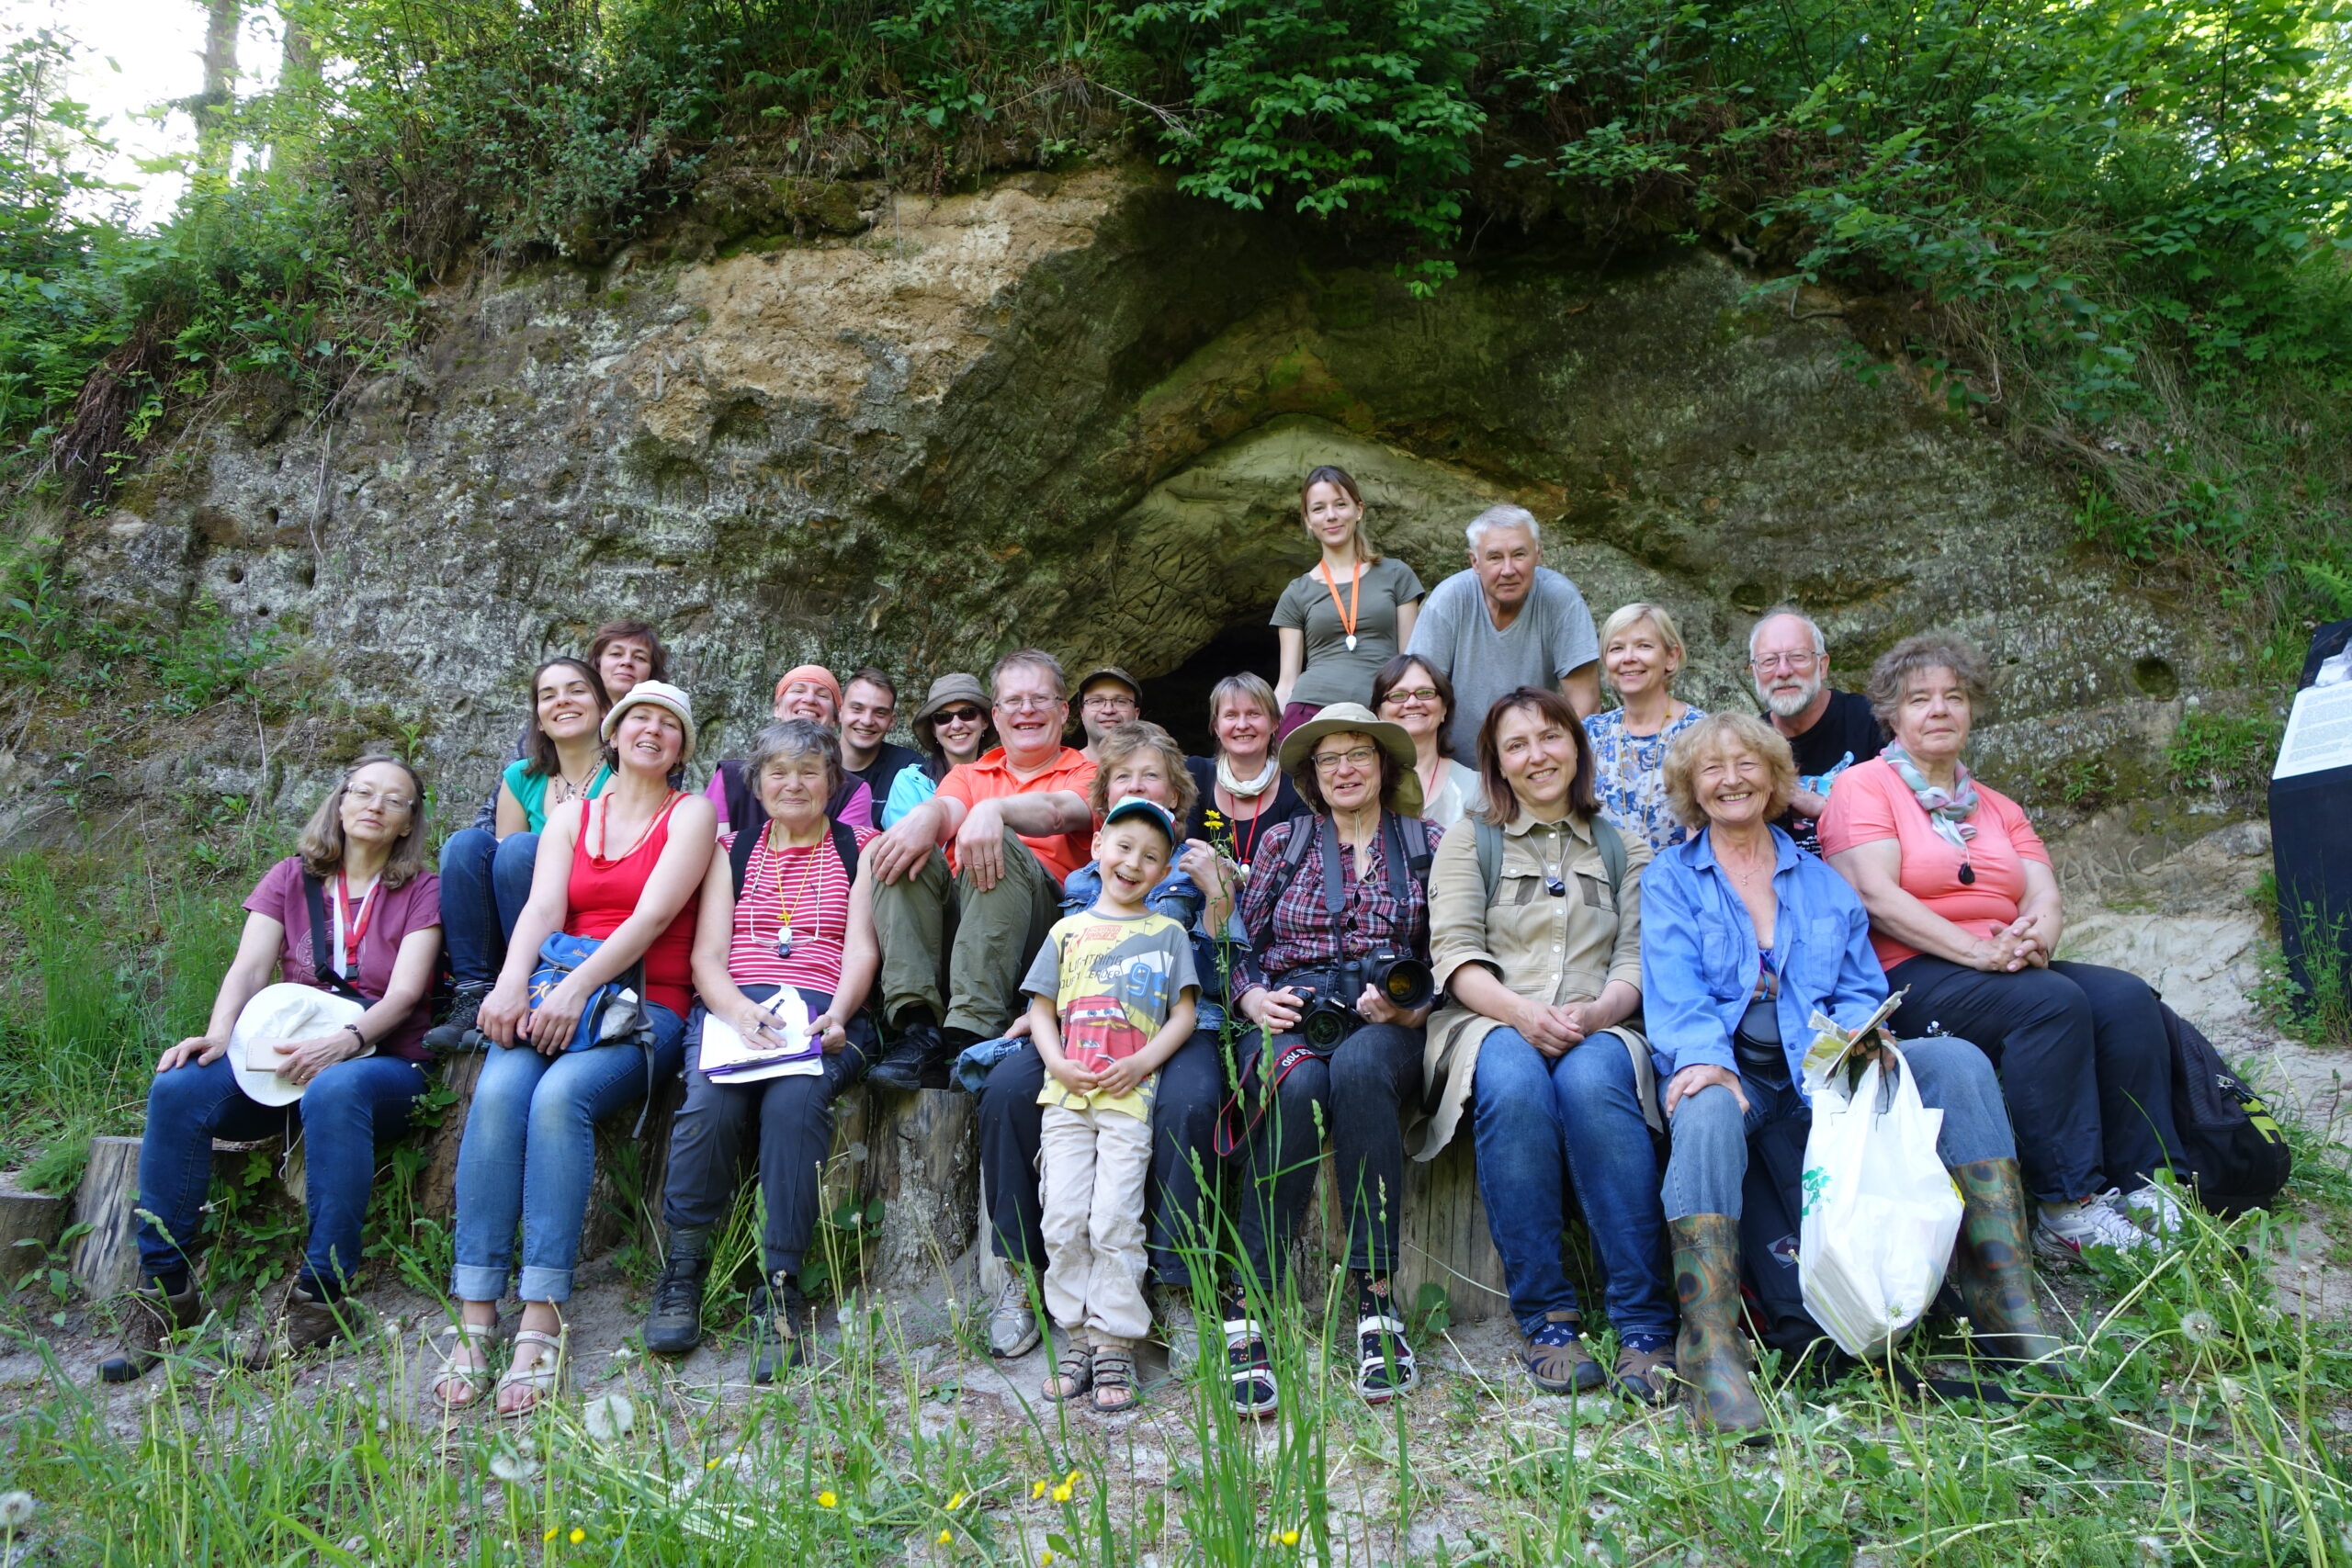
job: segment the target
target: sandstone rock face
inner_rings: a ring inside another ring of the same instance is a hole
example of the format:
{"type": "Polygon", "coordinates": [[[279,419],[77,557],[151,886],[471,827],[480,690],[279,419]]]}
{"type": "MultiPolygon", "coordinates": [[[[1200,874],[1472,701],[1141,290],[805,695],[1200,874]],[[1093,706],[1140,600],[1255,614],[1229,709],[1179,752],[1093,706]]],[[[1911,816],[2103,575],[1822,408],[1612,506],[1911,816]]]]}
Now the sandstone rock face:
{"type": "Polygon", "coordinates": [[[637,264],[488,281],[435,301],[436,330],[413,363],[357,391],[342,418],[222,418],[65,537],[64,562],[100,597],[175,610],[208,594],[235,616],[300,626],[315,682],[346,731],[271,743],[293,771],[264,777],[252,737],[173,775],[264,795],[297,789],[364,741],[409,740],[458,795],[484,789],[516,731],[530,666],[611,615],[639,614],[664,626],[718,753],[763,718],[775,673],[799,660],[885,665],[911,685],[1029,642],[1159,674],[1233,623],[1263,620],[1283,581],[1312,559],[1294,511],[1303,471],[1336,460],[1365,482],[1378,540],[1433,583],[1463,561],[1462,525],[1489,501],[1518,500],[1548,523],[1548,560],[1580,582],[1598,617],[1634,596],[1672,606],[1693,645],[1684,694],[1707,706],[1743,701],[1745,632],[1769,603],[1792,597],[1824,619],[1847,684],[1895,636],[1940,622],[1979,636],[2000,660],[1998,709],[1979,728],[1979,773],[2019,793],[2063,758],[2143,756],[2190,694],[2238,680],[2216,639],[2074,547],[2065,498],[2048,477],[1864,354],[1837,319],[1746,303],[1752,278],[1698,251],[1607,267],[1525,241],[1484,244],[1458,282],[1427,303],[1289,227],[1197,205],[1135,169],[1092,169],[933,200],[873,192],[871,210],[700,263],[637,264]]]}

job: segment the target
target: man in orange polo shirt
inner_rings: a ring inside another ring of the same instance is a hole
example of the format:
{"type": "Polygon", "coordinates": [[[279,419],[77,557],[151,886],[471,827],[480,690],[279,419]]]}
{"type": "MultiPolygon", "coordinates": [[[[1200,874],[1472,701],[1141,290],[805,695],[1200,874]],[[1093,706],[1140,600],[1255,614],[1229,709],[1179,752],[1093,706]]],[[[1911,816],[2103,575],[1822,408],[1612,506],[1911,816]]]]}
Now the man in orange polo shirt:
{"type": "Polygon", "coordinates": [[[1019,985],[1058,913],[1062,880],[1091,857],[1092,819],[1086,797],[1096,765],[1060,739],[1069,714],[1063,670],[1050,654],[1025,649],[1003,657],[992,670],[993,717],[1001,746],[950,771],[933,796],[870,845],[875,922],[882,951],[879,980],[883,1010],[895,1043],[868,1077],[879,1087],[910,1091],[972,1043],[999,1036],[1026,1004],[1019,985]]]}

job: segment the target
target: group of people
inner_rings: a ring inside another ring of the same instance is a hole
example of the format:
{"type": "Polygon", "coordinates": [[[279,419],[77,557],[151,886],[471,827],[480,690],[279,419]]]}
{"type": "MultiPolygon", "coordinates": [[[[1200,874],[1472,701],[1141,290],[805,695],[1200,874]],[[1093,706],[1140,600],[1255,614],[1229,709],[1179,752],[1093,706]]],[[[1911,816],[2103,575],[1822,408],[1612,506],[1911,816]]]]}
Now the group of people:
{"type": "Polygon", "coordinates": [[[683,1072],[644,1346],[665,1356],[697,1345],[716,1238],[749,1154],[765,1198],[753,1372],[763,1382],[808,1360],[812,1306],[800,1286],[839,1096],[850,1084],[976,1090],[989,1245],[1003,1268],[987,1333],[999,1357],[1057,1340],[1047,1394],[1114,1413],[1136,1400],[1136,1344],[1157,1336],[1180,1367],[1221,1348],[1237,1413],[1279,1405],[1269,1323],[1328,1138],[1336,1172],[1358,1390],[1378,1403],[1419,1378],[1396,1280],[1406,1168],[1467,1132],[1529,1377],[1542,1389],[1688,1398],[1699,1423],[1747,1435],[1766,1425],[1737,1325],[1741,1195],[1750,1134],[1808,1111],[1802,1063],[1821,1014],[1853,1031],[1902,992],[1885,1031],[1943,1124],[1937,1146],[1966,1202],[1955,1276],[1980,1350],[2018,1363],[2064,1360],[2036,1303],[2033,1258],[2163,1247],[2181,1225],[2164,1031],[2154,992],[2130,974],[2057,960],[2064,910],[2047,852],[2017,804],[1972,777],[1962,759],[1988,670],[1969,642],[1938,631],[1905,638],[1877,660],[1862,694],[1835,691],[1822,631],[1792,608],[1763,616],[1748,640],[1758,714],[1700,712],[1672,694],[1687,650],[1667,609],[1639,603],[1595,624],[1523,509],[1494,506],[1467,525],[1468,567],[1426,593],[1410,569],[1374,549],[1355,481],[1326,467],[1304,485],[1300,517],[1320,557],[1281,597],[1279,678],[1231,674],[1210,695],[1211,757],[1186,757],[1114,665],[1079,676],[1034,648],[933,681],[897,746],[898,690],[883,671],[795,668],[776,682],[773,721],[694,789],[697,726],[654,627],[623,621],[534,672],[530,720],[492,799],[427,869],[421,781],[395,758],[357,761],[259,886],[207,1032],[164,1053],[152,1090],[141,1172],[141,1311],[107,1378],[136,1378],[205,1309],[194,1277],[210,1140],[297,1121],[306,1142],[311,1238],[285,1311],[242,1353],[257,1365],[344,1333],[377,1145],[404,1127],[435,1050],[485,1048],[457,1168],[453,1325],[433,1398],[522,1414],[560,1386],[568,1300],[594,1164],[594,1128],[683,1072]],[[298,1042],[251,1042],[302,1095],[291,1111],[247,1100],[229,1062],[242,1011],[272,974],[368,998],[355,1024],[298,1042]],[[702,1071],[707,1040],[786,1042],[777,1001],[797,991],[815,1057],[775,1076],[702,1071]],[[1599,1263],[1611,1356],[1562,1266],[1563,1231],[1580,1219],[1599,1263]],[[443,942],[454,991],[446,1021],[425,1028],[443,942]],[[524,1306],[505,1346],[497,1305],[512,1285],[524,1306]]]}

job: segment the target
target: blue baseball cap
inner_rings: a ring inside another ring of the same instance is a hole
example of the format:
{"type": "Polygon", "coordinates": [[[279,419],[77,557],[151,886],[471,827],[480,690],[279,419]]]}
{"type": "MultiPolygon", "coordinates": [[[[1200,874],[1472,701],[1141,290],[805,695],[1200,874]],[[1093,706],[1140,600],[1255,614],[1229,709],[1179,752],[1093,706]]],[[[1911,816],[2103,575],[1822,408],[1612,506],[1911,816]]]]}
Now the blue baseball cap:
{"type": "Polygon", "coordinates": [[[1148,820],[1161,831],[1173,849],[1176,837],[1176,829],[1172,814],[1167,807],[1144,796],[1131,795],[1123,797],[1110,807],[1103,819],[1103,827],[1107,828],[1125,818],[1140,817],[1148,820]]]}

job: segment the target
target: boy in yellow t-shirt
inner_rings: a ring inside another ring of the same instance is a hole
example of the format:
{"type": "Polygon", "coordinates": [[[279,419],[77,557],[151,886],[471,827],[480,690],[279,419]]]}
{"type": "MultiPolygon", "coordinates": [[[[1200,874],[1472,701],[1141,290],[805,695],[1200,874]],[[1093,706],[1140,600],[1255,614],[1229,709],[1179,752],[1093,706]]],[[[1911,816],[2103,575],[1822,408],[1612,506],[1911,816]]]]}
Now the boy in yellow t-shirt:
{"type": "Polygon", "coordinates": [[[1102,888],[1091,908],[1056,922],[1022,986],[1031,997],[1031,1036],[1049,1076],[1041,1092],[1040,1196],[1047,1265],[1041,1290],[1060,1342],[1056,1375],[1044,1385],[1048,1397],[1069,1400],[1091,1389],[1097,1411],[1124,1411],[1135,1402],[1133,1347],[1151,1327],[1140,1284],[1146,1269],[1144,1209],[1151,1147],[1150,1112],[1158,1069],[1194,1031],[1198,984],[1189,935],[1180,923],[1146,908],[1147,896],[1167,874],[1177,828],[1167,807],[1133,795],[1113,805],[1092,843],[1102,888]]]}

